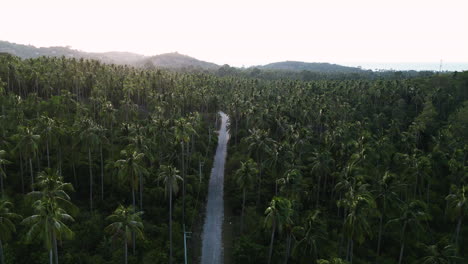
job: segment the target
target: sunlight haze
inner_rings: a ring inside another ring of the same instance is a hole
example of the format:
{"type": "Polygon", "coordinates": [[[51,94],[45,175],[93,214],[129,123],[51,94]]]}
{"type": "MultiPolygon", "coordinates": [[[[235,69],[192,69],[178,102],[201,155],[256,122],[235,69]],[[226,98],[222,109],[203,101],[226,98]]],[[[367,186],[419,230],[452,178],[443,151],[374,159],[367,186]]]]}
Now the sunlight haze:
{"type": "Polygon", "coordinates": [[[117,1],[101,0],[61,1],[57,0],[35,1],[16,0],[12,1],[1,0],[0,40],[37,46],[70,46],[75,49],[94,52],[115,51],[126,51],[149,55],[153,55],[175,51],[203,60],[236,66],[250,66],[285,60],[340,63],[353,62],[439,62],[468,62],[468,30],[468,4],[467,0],[427,1],[369,1],[365,0],[355,1],[222,1],[207,0],[199,1],[117,1]]]}

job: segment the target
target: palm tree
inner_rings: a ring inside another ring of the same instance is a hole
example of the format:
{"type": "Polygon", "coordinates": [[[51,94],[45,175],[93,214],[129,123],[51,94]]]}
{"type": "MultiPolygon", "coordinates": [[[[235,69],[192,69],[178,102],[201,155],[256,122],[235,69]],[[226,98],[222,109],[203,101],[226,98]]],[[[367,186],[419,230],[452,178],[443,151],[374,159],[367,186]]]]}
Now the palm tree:
{"type": "Polygon", "coordinates": [[[343,230],[348,238],[348,244],[346,258],[351,264],[353,261],[353,249],[355,240],[361,245],[364,241],[366,236],[371,235],[371,228],[368,219],[373,210],[376,207],[375,202],[371,194],[366,189],[367,185],[364,184],[359,186],[357,190],[351,187],[351,189],[345,194],[344,198],[338,201],[338,206],[343,207],[348,211],[343,224],[343,230]]]}
{"type": "Polygon", "coordinates": [[[40,190],[28,193],[28,196],[36,200],[43,199],[51,199],[58,203],[58,205],[64,208],[71,210],[72,212],[76,212],[77,208],[70,202],[70,197],[67,193],[67,191],[74,191],[73,185],[71,183],[67,183],[63,182],[63,177],[59,175],[59,172],[50,168],[46,168],[44,171],[40,172],[38,176],[36,185],[40,190]]]}
{"type": "Polygon", "coordinates": [[[466,196],[465,192],[467,188],[466,186],[463,186],[459,188],[455,186],[451,187],[453,188],[452,194],[449,194],[446,198],[451,209],[453,213],[453,215],[457,220],[457,225],[455,233],[455,246],[459,247],[458,246],[458,241],[460,233],[463,218],[468,212],[468,199],[466,196]]]}
{"type": "Polygon", "coordinates": [[[18,141],[17,145],[15,149],[19,149],[19,152],[23,154],[25,158],[29,160],[30,173],[31,177],[31,187],[34,192],[34,180],[32,160],[37,154],[39,139],[40,141],[40,135],[35,135],[31,128],[25,127],[19,127],[19,133],[14,136],[18,141]]]}
{"type": "Polygon", "coordinates": [[[316,208],[318,208],[320,197],[320,192],[321,180],[323,176],[325,182],[323,191],[327,192],[326,191],[327,177],[331,172],[334,161],[330,152],[328,151],[322,151],[320,152],[313,152],[311,159],[310,168],[312,173],[316,174],[317,178],[318,178],[317,183],[317,189],[316,208]]]}
{"type": "Polygon", "coordinates": [[[243,224],[245,208],[246,194],[246,190],[250,188],[251,188],[254,183],[254,176],[257,175],[258,171],[255,162],[251,159],[250,159],[245,162],[241,162],[241,167],[237,170],[235,174],[236,178],[236,181],[238,185],[242,190],[243,194],[242,206],[241,217],[241,222],[240,226],[241,234],[243,233],[243,224]]]}
{"type": "Polygon", "coordinates": [[[144,154],[133,151],[122,150],[121,153],[122,159],[116,161],[115,165],[119,170],[118,174],[121,183],[127,182],[131,186],[132,192],[132,204],[135,209],[136,207],[135,192],[138,187],[138,178],[140,174],[144,175],[148,173],[143,163],[144,161],[144,154]]]}
{"type": "Polygon", "coordinates": [[[11,238],[12,233],[16,232],[16,229],[13,220],[22,218],[21,217],[21,216],[11,212],[12,203],[4,199],[0,200],[0,258],[1,264],[5,264],[4,257],[3,246],[3,242],[11,238]]]}
{"type": "Polygon", "coordinates": [[[448,264],[452,263],[457,260],[456,253],[456,247],[450,244],[447,244],[445,240],[443,240],[433,245],[423,245],[423,248],[427,255],[420,259],[419,263],[424,264],[448,264]]]}
{"type": "Polygon", "coordinates": [[[420,222],[428,219],[426,204],[424,202],[417,200],[412,201],[404,203],[401,209],[401,213],[400,217],[390,220],[387,224],[396,223],[402,226],[400,236],[401,244],[398,264],[402,263],[405,245],[405,238],[406,230],[411,224],[415,228],[417,227],[422,228],[420,222]]]}
{"type": "Polygon", "coordinates": [[[72,239],[74,235],[72,231],[63,221],[75,221],[64,209],[60,208],[55,200],[50,198],[44,198],[33,203],[35,214],[24,219],[22,223],[29,226],[29,230],[26,235],[27,242],[30,242],[37,238],[43,239],[44,245],[49,252],[49,256],[50,264],[52,264],[55,254],[55,264],[58,264],[58,257],[57,240],[68,239],[72,239]]]}
{"type": "Polygon", "coordinates": [[[105,228],[105,231],[113,234],[113,237],[118,236],[122,236],[124,243],[124,263],[127,264],[128,262],[128,241],[133,234],[137,234],[139,237],[143,237],[143,224],[141,219],[142,211],[136,212],[134,207],[126,207],[119,205],[112,215],[108,216],[106,220],[113,222],[105,228]]]}
{"type": "Polygon", "coordinates": [[[10,164],[11,164],[11,162],[3,158],[6,154],[6,151],[4,150],[0,150],[0,186],[2,194],[3,197],[4,193],[4,187],[3,182],[6,177],[6,173],[4,167],[5,165],[10,164]]]}
{"type": "Polygon", "coordinates": [[[295,252],[300,252],[300,255],[309,257],[306,259],[313,259],[312,263],[316,263],[318,259],[318,255],[319,251],[317,246],[319,241],[326,238],[326,228],[325,223],[320,217],[320,210],[315,210],[309,214],[303,227],[299,227],[297,231],[303,235],[295,247],[295,252]]]}
{"type": "Polygon", "coordinates": [[[177,194],[178,190],[178,186],[177,181],[183,181],[182,177],[179,175],[179,171],[174,167],[169,165],[161,165],[158,180],[164,181],[166,188],[166,194],[169,193],[169,226],[170,248],[170,254],[169,263],[172,263],[172,207],[172,199],[173,193],[177,194]]]}
{"type": "MultiPolygon", "coordinates": [[[[146,175],[147,171],[143,164],[144,154],[133,151],[121,150],[121,156],[123,156],[123,159],[117,160],[114,165],[119,169],[118,175],[121,183],[127,182],[131,186],[132,194],[132,205],[135,210],[136,208],[136,203],[135,192],[138,188],[139,175],[146,175]]],[[[136,245],[135,238],[135,233],[133,233],[132,238],[133,254],[135,254],[136,245]]]]}
{"type": "Polygon", "coordinates": [[[291,219],[292,213],[292,204],[288,199],[280,197],[274,197],[271,201],[269,207],[265,211],[266,216],[265,219],[265,225],[271,228],[271,236],[269,252],[268,259],[268,264],[270,264],[273,251],[273,244],[274,242],[276,229],[278,229],[278,232],[281,233],[285,225],[293,224],[291,219]]]}
{"type": "Polygon", "coordinates": [[[93,187],[92,158],[91,153],[93,148],[99,145],[99,133],[100,129],[97,124],[95,124],[93,120],[86,118],[82,118],[84,119],[79,120],[78,127],[79,131],[79,138],[84,148],[87,149],[88,155],[89,176],[90,180],[90,189],[89,193],[90,197],[90,209],[92,212],[93,206],[93,187]]]}
{"type": "Polygon", "coordinates": [[[276,142],[268,136],[270,132],[263,130],[254,128],[254,129],[249,130],[250,135],[244,139],[248,146],[249,151],[251,155],[254,155],[255,160],[258,165],[259,171],[257,179],[257,206],[259,205],[260,201],[262,182],[262,169],[264,165],[263,162],[264,154],[269,152],[270,147],[274,145],[276,142]]]}
{"type": "Polygon", "coordinates": [[[398,181],[395,175],[387,171],[379,181],[378,184],[379,189],[376,198],[377,201],[380,202],[379,207],[380,211],[379,220],[378,243],[377,244],[377,256],[381,255],[380,254],[381,248],[381,244],[383,232],[383,224],[386,220],[386,210],[388,205],[400,201],[399,197],[397,192],[402,185],[398,181]]]}

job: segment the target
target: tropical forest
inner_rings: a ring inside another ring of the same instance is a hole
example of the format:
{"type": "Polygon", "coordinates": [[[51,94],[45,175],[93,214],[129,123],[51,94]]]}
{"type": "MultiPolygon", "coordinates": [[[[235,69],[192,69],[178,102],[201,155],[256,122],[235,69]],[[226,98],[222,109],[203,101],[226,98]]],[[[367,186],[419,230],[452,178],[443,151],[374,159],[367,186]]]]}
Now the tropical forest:
{"type": "Polygon", "coordinates": [[[0,57],[0,263],[100,264],[129,263],[303,263],[331,264],[360,263],[404,264],[468,263],[468,72],[394,73],[349,76],[323,72],[311,81],[288,77],[285,71],[268,71],[269,78],[240,71],[235,74],[219,74],[215,72],[192,72],[106,63],[93,59],[42,56],[27,59],[4,53],[0,57]],[[205,217],[218,214],[211,223],[205,222],[205,217]]]}

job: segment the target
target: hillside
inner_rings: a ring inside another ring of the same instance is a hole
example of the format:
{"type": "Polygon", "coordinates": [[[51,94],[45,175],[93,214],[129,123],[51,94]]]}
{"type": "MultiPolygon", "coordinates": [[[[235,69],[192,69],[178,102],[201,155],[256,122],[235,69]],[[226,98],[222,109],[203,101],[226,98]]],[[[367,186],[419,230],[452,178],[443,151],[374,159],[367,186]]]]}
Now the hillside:
{"type": "Polygon", "coordinates": [[[327,73],[336,72],[348,73],[353,72],[362,72],[363,70],[359,68],[355,67],[349,67],[335,64],[325,63],[311,63],[296,61],[282,61],[284,62],[279,62],[267,64],[257,67],[261,69],[276,70],[297,71],[302,71],[304,70],[316,72],[323,72],[327,73]]]}
{"type": "Polygon", "coordinates": [[[216,64],[210,62],[202,61],[192,57],[174,52],[172,53],[168,53],[154,56],[144,61],[144,65],[148,66],[148,64],[158,68],[175,69],[189,68],[209,70],[216,70],[221,67],[216,64]]]}
{"type": "Polygon", "coordinates": [[[64,56],[68,58],[75,58],[96,59],[106,63],[123,64],[127,64],[134,65],[146,58],[145,56],[128,52],[116,52],[94,53],[86,52],[73,49],[69,47],[62,47],[58,46],[54,47],[37,47],[30,45],[17,44],[5,41],[0,41],[0,53],[8,53],[20,57],[24,59],[42,57],[40,56],[59,57],[64,56]]]}

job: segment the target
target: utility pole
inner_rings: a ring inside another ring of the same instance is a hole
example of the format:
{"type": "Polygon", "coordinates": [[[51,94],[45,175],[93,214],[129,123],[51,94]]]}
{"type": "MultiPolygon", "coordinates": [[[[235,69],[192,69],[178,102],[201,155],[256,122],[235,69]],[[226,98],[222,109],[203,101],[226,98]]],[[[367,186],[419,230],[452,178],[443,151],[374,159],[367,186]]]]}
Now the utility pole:
{"type": "Polygon", "coordinates": [[[191,232],[186,232],[185,229],[185,224],[183,225],[184,239],[184,263],[187,264],[188,264],[187,253],[187,238],[191,238],[191,236],[189,236],[193,233],[191,232]]]}

